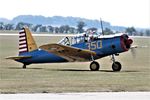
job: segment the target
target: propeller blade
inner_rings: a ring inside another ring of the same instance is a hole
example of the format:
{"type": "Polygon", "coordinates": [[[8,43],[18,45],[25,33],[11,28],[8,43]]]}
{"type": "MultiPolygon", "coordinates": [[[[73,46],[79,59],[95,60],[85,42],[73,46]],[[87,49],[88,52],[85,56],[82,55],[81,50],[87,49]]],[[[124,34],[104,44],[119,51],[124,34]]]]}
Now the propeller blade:
{"type": "Polygon", "coordinates": [[[136,59],[136,48],[139,46],[135,45],[130,47],[131,53],[134,59],[135,57],[136,59]]]}

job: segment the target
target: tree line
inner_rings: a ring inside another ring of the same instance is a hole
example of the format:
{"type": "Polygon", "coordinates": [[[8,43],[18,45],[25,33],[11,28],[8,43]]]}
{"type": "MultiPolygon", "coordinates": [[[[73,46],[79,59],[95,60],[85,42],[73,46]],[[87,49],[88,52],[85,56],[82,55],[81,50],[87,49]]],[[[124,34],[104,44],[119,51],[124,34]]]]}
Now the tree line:
{"type": "Polygon", "coordinates": [[[54,26],[48,25],[44,25],[40,24],[34,25],[29,23],[21,22],[17,23],[16,25],[12,24],[6,24],[2,22],[0,22],[0,30],[20,30],[25,26],[30,28],[30,30],[32,30],[34,32],[42,32],[57,33],[80,33],[84,32],[84,31],[83,27],[85,26],[84,22],[78,22],[77,27],[77,28],[69,26],[69,25],[54,26]]]}
{"type": "MultiPolygon", "coordinates": [[[[37,25],[29,24],[31,23],[20,22],[15,25],[13,24],[9,24],[11,23],[6,24],[2,22],[0,22],[0,30],[21,30],[22,28],[22,27],[26,26],[30,28],[31,31],[36,32],[47,32],[56,34],[59,33],[63,33],[67,34],[72,33],[70,34],[82,33],[88,31],[96,31],[97,33],[98,29],[94,27],[93,27],[85,29],[83,28],[87,25],[82,21],[78,21],[80,22],[77,22],[77,26],[75,27],[74,27],[67,25],[56,26],[46,25],[39,24],[37,25]]],[[[137,31],[134,27],[129,27],[127,28],[126,28],[124,32],[128,33],[129,35],[136,36],[134,35],[139,36],[150,36],[150,30],[148,29],[144,30],[146,31],[140,31],[142,32],[137,31]]],[[[115,31],[114,31],[109,28],[105,28],[104,30],[104,34],[107,35],[111,34],[120,33],[115,31]]]]}

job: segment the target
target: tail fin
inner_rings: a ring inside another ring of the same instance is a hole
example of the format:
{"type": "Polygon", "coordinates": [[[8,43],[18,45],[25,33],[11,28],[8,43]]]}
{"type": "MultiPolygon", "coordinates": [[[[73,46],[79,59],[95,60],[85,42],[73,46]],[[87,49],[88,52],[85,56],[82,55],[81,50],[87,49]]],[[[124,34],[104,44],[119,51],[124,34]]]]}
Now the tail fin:
{"type": "Polygon", "coordinates": [[[32,36],[32,35],[29,29],[27,28],[22,28],[24,29],[20,30],[19,35],[19,55],[26,52],[30,52],[34,50],[38,49],[38,48],[35,42],[33,37],[32,36]]]}

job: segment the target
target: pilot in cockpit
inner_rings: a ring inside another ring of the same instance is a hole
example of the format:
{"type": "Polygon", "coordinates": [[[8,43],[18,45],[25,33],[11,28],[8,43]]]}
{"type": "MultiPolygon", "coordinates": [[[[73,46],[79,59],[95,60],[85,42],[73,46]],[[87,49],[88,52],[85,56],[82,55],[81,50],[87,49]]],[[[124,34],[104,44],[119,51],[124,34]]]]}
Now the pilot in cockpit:
{"type": "Polygon", "coordinates": [[[98,35],[96,31],[95,31],[90,30],[86,32],[86,36],[88,37],[88,41],[92,41],[98,39],[98,35]]]}

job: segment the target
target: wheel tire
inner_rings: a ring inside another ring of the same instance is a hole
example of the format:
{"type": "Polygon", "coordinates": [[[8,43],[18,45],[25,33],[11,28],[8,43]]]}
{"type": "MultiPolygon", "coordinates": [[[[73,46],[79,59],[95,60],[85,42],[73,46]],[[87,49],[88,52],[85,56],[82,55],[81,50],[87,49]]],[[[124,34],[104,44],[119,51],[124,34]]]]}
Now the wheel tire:
{"type": "Polygon", "coordinates": [[[90,70],[93,71],[98,71],[100,67],[99,63],[95,61],[94,61],[92,62],[91,62],[90,66],[90,70]]]}
{"type": "Polygon", "coordinates": [[[24,69],[26,69],[26,65],[24,63],[23,68],[24,69]]]}
{"type": "Polygon", "coordinates": [[[122,67],[123,66],[119,63],[121,62],[114,62],[112,65],[113,72],[114,71],[120,71],[122,67]]]}

